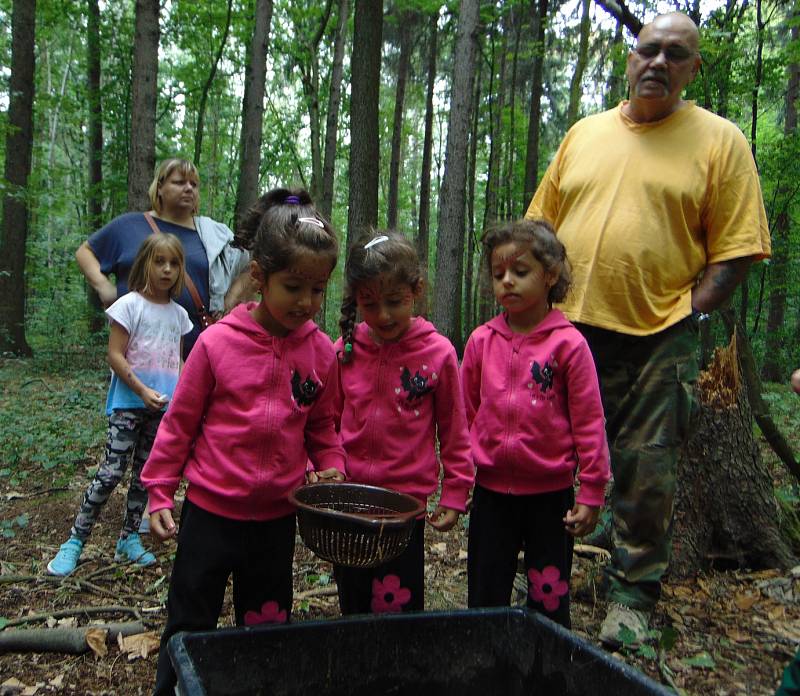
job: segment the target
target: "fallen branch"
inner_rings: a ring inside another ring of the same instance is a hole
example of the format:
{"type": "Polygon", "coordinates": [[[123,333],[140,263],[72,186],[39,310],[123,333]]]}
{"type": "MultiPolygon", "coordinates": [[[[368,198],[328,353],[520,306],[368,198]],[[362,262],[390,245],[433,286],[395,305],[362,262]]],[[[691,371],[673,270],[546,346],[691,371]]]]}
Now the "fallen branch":
{"type": "Polygon", "coordinates": [[[330,596],[337,594],[337,588],[335,584],[316,588],[301,592],[294,595],[294,600],[303,600],[311,597],[330,596]]]}
{"type": "Polygon", "coordinates": [[[45,621],[50,618],[57,619],[72,616],[87,615],[87,616],[110,613],[126,613],[131,615],[138,620],[141,620],[141,615],[138,609],[132,607],[122,606],[82,606],[46,613],[30,614],[20,618],[12,620],[5,624],[5,629],[16,626],[41,621],[45,621]]]}
{"type": "Polygon", "coordinates": [[[596,546],[584,544],[575,544],[573,549],[575,554],[585,556],[599,556],[605,560],[610,560],[611,554],[609,550],[596,546]]]}
{"type": "Polygon", "coordinates": [[[90,649],[86,639],[88,631],[92,629],[108,630],[107,640],[116,641],[119,634],[126,636],[133,635],[145,632],[144,625],[140,621],[104,624],[97,624],[76,628],[60,627],[49,629],[17,629],[0,633],[0,654],[16,652],[53,652],[73,654],[81,654],[86,652],[90,649]]]}
{"type": "Polygon", "coordinates": [[[666,654],[664,648],[658,650],[658,666],[659,672],[664,682],[674,690],[678,694],[681,692],[674,680],[672,671],[666,663],[666,654]]]}

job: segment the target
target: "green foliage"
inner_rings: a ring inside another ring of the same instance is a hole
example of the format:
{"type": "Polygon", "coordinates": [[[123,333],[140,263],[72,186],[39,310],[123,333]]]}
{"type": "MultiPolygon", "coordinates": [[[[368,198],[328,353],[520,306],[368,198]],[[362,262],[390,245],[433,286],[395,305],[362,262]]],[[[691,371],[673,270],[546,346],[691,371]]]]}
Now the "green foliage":
{"type": "Polygon", "coordinates": [[[23,514],[11,519],[0,519],[0,535],[4,538],[12,538],[16,536],[14,529],[15,525],[20,530],[25,528],[28,524],[29,518],[27,514],[23,514]]]}

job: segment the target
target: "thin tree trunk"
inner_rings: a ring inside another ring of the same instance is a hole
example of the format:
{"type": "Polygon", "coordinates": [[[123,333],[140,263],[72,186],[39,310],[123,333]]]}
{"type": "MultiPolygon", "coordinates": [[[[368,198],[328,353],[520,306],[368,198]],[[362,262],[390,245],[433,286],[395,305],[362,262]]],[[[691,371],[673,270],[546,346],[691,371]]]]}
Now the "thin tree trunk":
{"type": "Polygon", "coordinates": [[[403,128],[403,119],[406,84],[408,76],[412,41],[411,37],[416,17],[412,12],[404,12],[400,18],[399,34],[400,50],[398,63],[392,136],[387,209],[387,227],[391,229],[396,228],[398,212],[398,200],[403,128]]]}
{"type": "Polygon", "coordinates": [[[512,71],[509,89],[510,100],[509,105],[509,133],[508,138],[509,144],[506,148],[506,163],[503,178],[505,194],[501,211],[501,217],[508,219],[516,217],[514,209],[515,202],[517,198],[514,183],[514,156],[516,152],[516,98],[519,50],[523,21],[512,5],[511,11],[511,22],[514,27],[514,43],[512,65],[512,71]]]}
{"type": "Polygon", "coordinates": [[[483,71],[483,62],[479,61],[474,90],[471,131],[469,145],[469,169],[467,175],[468,194],[467,199],[467,220],[468,248],[464,286],[466,302],[464,324],[466,329],[463,334],[468,335],[476,324],[478,298],[474,288],[480,283],[475,277],[475,262],[474,258],[476,237],[475,216],[475,198],[477,163],[477,145],[479,138],[481,92],[483,71]]]}
{"type": "Polygon", "coordinates": [[[623,40],[622,24],[618,19],[611,47],[611,53],[612,59],[606,83],[606,88],[604,96],[604,109],[610,109],[617,105],[624,96],[626,83],[625,78],[625,62],[622,58],[624,45],[623,40]]]}
{"type": "Polygon", "coordinates": [[[582,82],[588,59],[588,46],[590,26],[590,0],[582,0],[582,14],[580,26],[580,32],[579,49],[574,72],[570,84],[567,123],[568,127],[576,122],[580,113],[580,100],[583,92],[582,82]]]}
{"type": "MultiPolygon", "coordinates": [[[[101,52],[99,0],[87,0],[87,59],[88,143],[88,160],[89,164],[87,200],[87,206],[89,229],[93,231],[99,229],[102,223],[102,195],[103,133],[101,89],[101,52]]],[[[89,329],[92,334],[100,331],[105,323],[100,300],[96,292],[86,283],[86,289],[89,308],[89,329]]]]}
{"type": "Polygon", "coordinates": [[[266,72],[266,61],[273,4],[272,0],[255,0],[255,10],[254,27],[245,74],[245,83],[242,110],[242,123],[240,139],[240,164],[235,207],[235,225],[239,221],[250,206],[257,200],[259,193],[259,182],[266,72]]]}
{"type": "Polygon", "coordinates": [[[549,0],[531,0],[531,22],[535,38],[534,53],[530,94],[529,120],[526,153],[524,192],[524,198],[526,205],[532,198],[536,190],[538,182],[538,171],[542,86],[546,27],[549,0]]]}
{"type": "Polygon", "coordinates": [[[379,97],[383,17],[383,2],[374,0],[355,0],[353,51],[351,63],[350,152],[349,173],[348,244],[369,228],[377,226],[378,214],[379,148],[379,97]]]}
{"type": "MultiPolygon", "coordinates": [[[[417,250],[422,265],[424,277],[428,277],[430,213],[431,167],[433,136],[433,100],[435,87],[437,62],[438,12],[430,16],[429,25],[425,124],[420,182],[420,191],[419,218],[417,242],[417,250]]],[[[418,304],[418,312],[423,316],[428,316],[428,286],[418,304]]]]}
{"type": "Polygon", "coordinates": [[[480,1],[476,0],[461,0],[454,55],[454,63],[443,180],[439,198],[436,280],[434,298],[434,322],[441,332],[451,339],[460,355],[463,347],[461,323],[465,203],[466,167],[469,128],[472,105],[474,70],[478,39],[480,1]]]}
{"type": "Polygon", "coordinates": [[[327,111],[321,197],[319,203],[319,211],[330,220],[333,204],[334,180],[338,132],[338,119],[341,102],[341,88],[343,69],[343,62],[349,10],[349,0],[340,0],[339,5],[333,60],[331,71],[330,87],[327,111]]]}
{"type": "Polygon", "coordinates": [[[216,54],[208,77],[203,87],[198,111],[195,138],[194,161],[195,166],[199,169],[201,160],[202,150],[202,145],[206,107],[209,93],[213,84],[224,49],[230,29],[232,9],[232,0],[228,0],[226,22],[219,48],[216,54]]]}
{"type": "Polygon", "coordinates": [[[131,126],[131,134],[128,167],[128,210],[147,210],[151,208],[148,192],[155,168],[155,129],[158,73],[159,23],[159,0],[136,0],[136,10],[132,83],[131,126]]]}
{"type": "Polygon", "coordinates": [[[35,78],[35,32],[36,0],[14,0],[12,6],[11,29],[11,69],[9,87],[8,125],[6,132],[4,175],[6,190],[3,200],[2,225],[0,232],[0,351],[29,356],[32,352],[25,336],[25,301],[26,297],[25,266],[28,229],[28,180],[31,169],[33,134],[33,107],[35,78]]]}
{"type": "Polygon", "coordinates": [[[492,55],[489,90],[490,108],[489,120],[490,124],[490,148],[487,169],[488,170],[485,194],[485,203],[483,224],[484,230],[498,219],[498,208],[499,166],[501,155],[501,144],[504,139],[502,132],[502,119],[505,102],[505,80],[507,45],[507,17],[504,17],[500,29],[502,37],[500,45],[500,62],[498,78],[494,83],[496,54],[494,50],[496,23],[491,33],[492,49],[492,55]]]}

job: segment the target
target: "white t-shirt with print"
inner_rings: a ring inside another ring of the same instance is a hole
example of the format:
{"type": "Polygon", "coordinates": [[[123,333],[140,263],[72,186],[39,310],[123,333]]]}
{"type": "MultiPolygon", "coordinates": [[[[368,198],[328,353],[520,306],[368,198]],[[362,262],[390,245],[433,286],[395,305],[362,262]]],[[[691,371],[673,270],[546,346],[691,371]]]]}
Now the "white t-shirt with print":
{"type": "MultiPolygon", "coordinates": [[[[129,292],[113,303],[106,311],[109,318],[124,328],[130,335],[125,355],[126,359],[136,375],[142,383],[154,390],[171,398],[178,379],[180,364],[180,338],[191,331],[193,326],[185,309],[172,300],[165,304],[152,302],[137,292],[129,292]]],[[[144,408],[144,402],[113,372],[106,405],[106,412],[109,416],[114,410],[144,408]]]]}

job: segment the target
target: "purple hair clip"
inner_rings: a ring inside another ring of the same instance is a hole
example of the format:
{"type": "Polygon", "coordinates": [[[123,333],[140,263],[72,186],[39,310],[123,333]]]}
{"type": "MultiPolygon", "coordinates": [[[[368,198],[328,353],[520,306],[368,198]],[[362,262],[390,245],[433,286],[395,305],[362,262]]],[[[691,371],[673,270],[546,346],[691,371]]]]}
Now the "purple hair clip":
{"type": "Polygon", "coordinates": [[[294,195],[288,195],[284,202],[287,205],[300,205],[300,200],[298,196],[294,195]]]}

